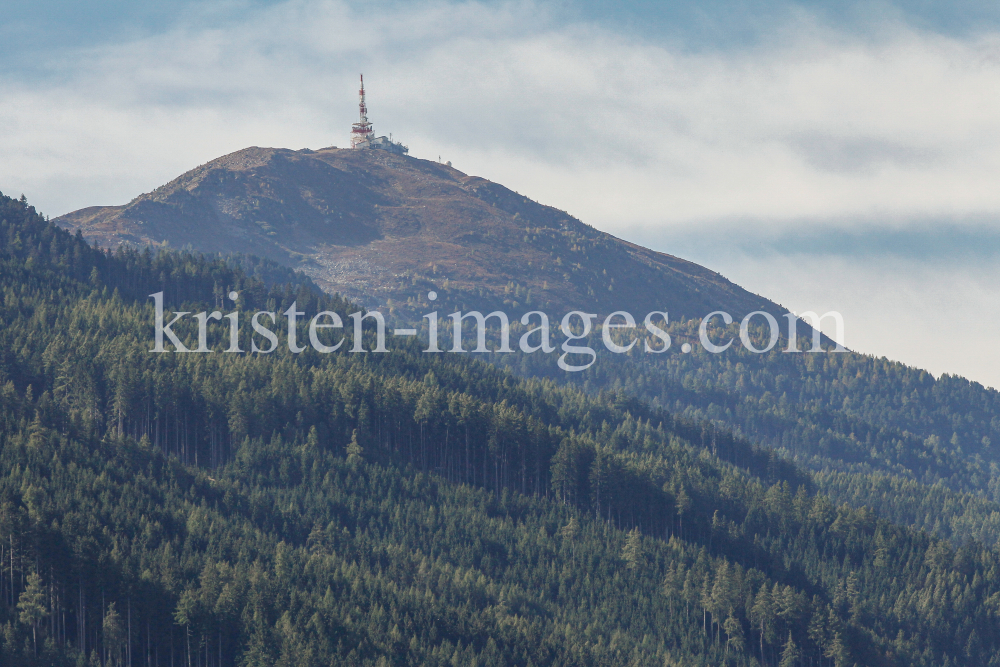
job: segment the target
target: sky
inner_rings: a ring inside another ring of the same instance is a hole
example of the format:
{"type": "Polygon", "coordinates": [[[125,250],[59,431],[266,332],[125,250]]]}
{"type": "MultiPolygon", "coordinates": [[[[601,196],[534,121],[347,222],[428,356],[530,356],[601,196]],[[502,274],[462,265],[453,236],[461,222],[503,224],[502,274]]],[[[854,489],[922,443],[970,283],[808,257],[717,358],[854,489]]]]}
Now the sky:
{"type": "Polygon", "coordinates": [[[794,311],[842,312],[848,348],[1000,388],[1000,96],[1000,4],[988,2],[812,2],[711,0],[703,2],[359,2],[324,0],[146,1],[6,0],[0,32],[0,192],[27,198],[51,217],[87,206],[123,204],[205,161],[251,145],[293,148],[345,145],[356,114],[357,75],[364,71],[371,119],[378,134],[392,133],[418,158],[449,160],[463,172],[489,178],[617,236],[701,263],[794,311]]]}

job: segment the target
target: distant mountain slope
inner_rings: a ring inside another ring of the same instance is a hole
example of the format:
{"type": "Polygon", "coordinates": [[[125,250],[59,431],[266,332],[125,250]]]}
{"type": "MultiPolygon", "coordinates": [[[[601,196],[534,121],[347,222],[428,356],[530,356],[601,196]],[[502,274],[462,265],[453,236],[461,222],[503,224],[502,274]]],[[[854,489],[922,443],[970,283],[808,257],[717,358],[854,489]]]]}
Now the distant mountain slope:
{"type": "Polygon", "coordinates": [[[786,310],[743,289],[702,266],[631,244],[589,227],[567,213],[537,203],[498,184],[434,162],[377,151],[357,151],[333,148],[298,151],[253,147],[216,159],[121,207],[89,207],[58,218],[55,222],[105,246],[126,243],[186,247],[210,253],[252,253],[301,269],[325,289],[371,304],[404,306],[411,298],[419,301],[432,286],[442,294],[441,305],[491,307],[503,305],[514,312],[536,306],[555,310],[586,308],[602,314],[623,308],[641,315],[652,310],[668,310],[673,318],[702,316],[718,308],[737,316],[762,308],[780,314],[786,310]]]}

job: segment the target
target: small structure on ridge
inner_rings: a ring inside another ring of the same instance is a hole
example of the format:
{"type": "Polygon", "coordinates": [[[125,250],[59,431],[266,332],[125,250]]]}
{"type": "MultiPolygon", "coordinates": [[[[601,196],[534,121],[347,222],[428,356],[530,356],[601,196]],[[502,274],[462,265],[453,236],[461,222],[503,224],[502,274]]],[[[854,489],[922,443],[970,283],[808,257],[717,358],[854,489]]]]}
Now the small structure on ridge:
{"type": "Polygon", "coordinates": [[[372,127],[372,123],[368,121],[364,86],[362,73],[359,94],[359,102],[360,120],[352,125],[351,136],[351,149],[377,149],[404,155],[408,153],[408,147],[398,142],[393,142],[390,138],[385,136],[375,137],[372,127]]]}

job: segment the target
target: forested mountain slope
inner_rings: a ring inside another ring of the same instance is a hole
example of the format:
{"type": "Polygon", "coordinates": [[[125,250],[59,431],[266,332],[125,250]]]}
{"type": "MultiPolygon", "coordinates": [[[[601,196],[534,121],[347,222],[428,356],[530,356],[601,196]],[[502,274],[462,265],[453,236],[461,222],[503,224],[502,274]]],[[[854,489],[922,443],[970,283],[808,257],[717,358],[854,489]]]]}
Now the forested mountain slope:
{"type": "MultiPolygon", "coordinates": [[[[754,354],[740,344],[737,327],[713,329],[714,340],[736,339],[734,345],[724,353],[712,355],[696,344],[691,355],[679,351],[681,341],[698,341],[697,321],[671,324],[674,345],[664,354],[647,354],[638,349],[620,355],[605,353],[598,333],[589,343],[603,354],[587,372],[567,374],[556,369],[554,359],[540,355],[493,355],[492,360],[527,376],[548,377],[595,392],[621,390],[695,421],[707,420],[816,471],[829,472],[817,478],[821,487],[840,501],[870,506],[891,519],[931,530],[957,541],[977,539],[993,545],[1000,539],[1000,392],[956,376],[934,377],[924,371],[900,363],[851,352],[788,353],[783,338],[771,353],[754,354]]],[[[807,348],[812,344],[800,339],[800,345],[807,348]]]]}
{"type": "Polygon", "coordinates": [[[229,290],[240,292],[240,311],[331,309],[346,315],[351,305],[308,288],[269,287],[223,262],[184,254],[97,250],[42,220],[25,202],[0,200],[0,415],[0,660],[6,665],[113,663],[219,665],[465,665],[778,664],[993,665],[1000,661],[1000,562],[995,551],[970,542],[957,550],[944,541],[828,500],[807,473],[713,424],[666,412],[619,392],[590,394],[547,381],[522,379],[459,355],[422,355],[416,345],[396,345],[390,353],[225,354],[223,337],[213,328],[213,354],[151,354],[153,310],[148,294],[163,290],[168,309],[196,312],[222,305],[229,290]]]}
{"type": "MultiPolygon", "coordinates": [[[[514,364],[521,374],[579,384],[591,390],[626,390],[648,402],[698,421],[707,419],[816,470],[874,477],[859,482],[852,477],[823,475],[826,490],[840,500],[869,505],[888,517],[933,530],[956,541],[979,539],[994,545],[1000,538],[1000,393],[949,375],[936,380],[921,370],[858,354],[751,354],[737,344],[723,355],[707,354],[697,342],[697,319],[720,307],[738,316],[760,307],[780,315],[782,309],[739,288],[707,269],[603,235],[564,212],[531,201],[498,185],[433,162],[375,151],[248,149],[209,162],[122,207],[97,207],[61,217],[58,222],[108,246],[120,243],[186,245],[209,252],[255,252],[309,272],[321,286],[385,307],[413,325],[432,305],[425,297],[432,288],[441,297],[433,306],[446,314],[453,308],[505,309],[514,317],[520,311],[541,307],[558,319],[570,307],[601,313],[624,308],[641,317],[650,310],[668,310],[675,340],[694,342],[695,354],[678,354],[679,343],[664,355],[608,355],[585,373],[567,376],[541,355],[495,360],[514,364]],[[866,492],[888,483],[896,492],[866,492]]],[[[800,323],[800,338],[809,335],[800,323]]]]}

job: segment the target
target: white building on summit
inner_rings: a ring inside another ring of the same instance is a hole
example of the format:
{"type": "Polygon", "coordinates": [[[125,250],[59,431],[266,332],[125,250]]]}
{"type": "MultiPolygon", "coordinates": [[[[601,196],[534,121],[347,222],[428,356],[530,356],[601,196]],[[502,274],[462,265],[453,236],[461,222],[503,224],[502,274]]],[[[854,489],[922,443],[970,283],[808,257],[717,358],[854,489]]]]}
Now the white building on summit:
{"type": "Polygon", "coordinates": [[[352,125],[351,138],[351,148],[356,149],[379,149],[398,154],[408,154],[408,147],[400,143],[396,142],[385,136],[375,137],[371,124],[367,118],[367,111],[363,81],[363,75],[361,75],[361,86],[359,92],[360,121],[352,125]]]}

